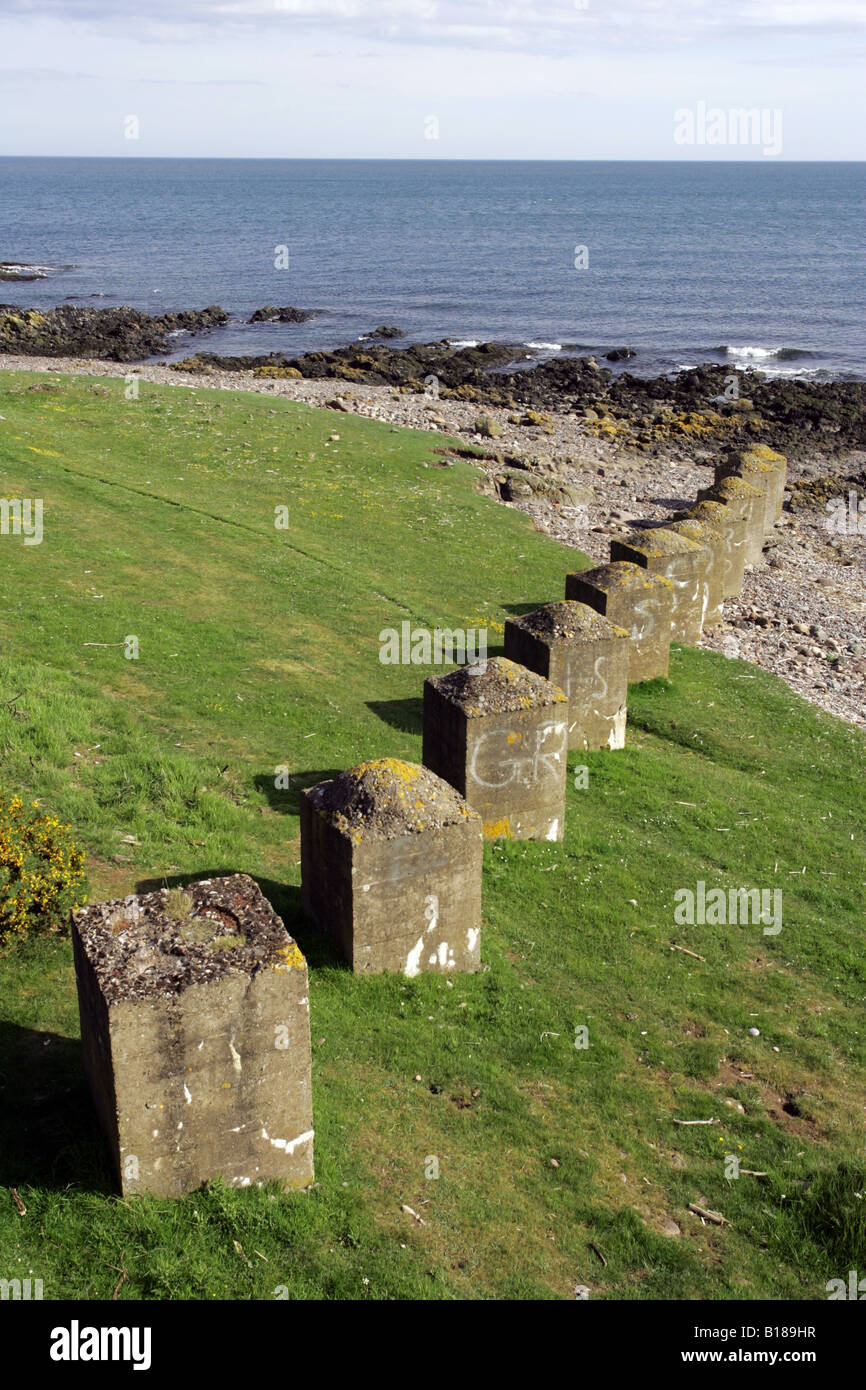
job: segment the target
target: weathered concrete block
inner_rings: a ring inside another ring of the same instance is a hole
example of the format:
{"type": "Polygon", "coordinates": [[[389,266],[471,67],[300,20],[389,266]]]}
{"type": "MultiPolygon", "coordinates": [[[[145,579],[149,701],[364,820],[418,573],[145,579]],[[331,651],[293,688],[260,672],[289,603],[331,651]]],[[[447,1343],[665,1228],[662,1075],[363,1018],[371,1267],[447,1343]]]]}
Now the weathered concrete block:
{"type": "Polygon", "coordinates": [[[629,682],[636,683],[668,675],[674,590],[670,581],[635,564],[619,562],[566,575],[566,598],[585,603],[630,634],[629,682]]]}
{"type": "Polygon", "coordinates": [[[565,693],[568,699],[568,747],[588,750],[624,748],[625,741],[630,648],[630,634],[587,605],[571,600],[546,605],[531,613],[505,621],[505,657],[549,679],[565,693]]]}
{"type": "Polygon", "coordinates": [[[539,675],[501,657],[488,661],[484,672],[470,666],[425,681],[423,716],[423,763],[452,784],[482,816],[484,837],[559,840],[563,837],[568,743],[568,703],[564,692],[539,675]]]}
{"type": "Polygon", "coordinates": [[[717,483],[731,476],[738,476],[762,493],[765,502],[763,523],[764,535],[768,535],[782,513],[787,475],[787,458],[765,445],[757,445],[744,449],[730,451],[715,468],[715,479],[717,483]]]}
{"type": "Polygon", "coordinates": [[[723,616],[723,581],[728,543],[722,530],[710,521],[689,518],[669,522],[661,529],[674,532],[702,546],[707,550],[706,583],[707,598],[702,627],[711,627],[719,623],[723,616]]]}
{"type": "Polygon", "coordinates": [[[753,565],[760,562],[763,548],[763,520],[765,505],[763,494],[757,489],[740,477],[733,476],[724,479],[710,487],[698,491],[697,501],[715,501],[726,505],[737,519],[745,523],[744,564],[753,565]]]}
{"type": "Polygon", "coordinates": [[[742,591],[744,581],[746,521],[736,515],[736,511],[721,502],[707,500],[696,503],[687,514],[688,518],[707,522],[716,527],[724,539],[724,549],[722,553],[722,595],[725,599],[739,596],[742,591]]]}
{"type": "Polygon", "coordinates": [[[163,1197],[180,1196],[217,1177],[236,1187],[277,1179],[287,1188],[302,1188],[313,1182],[313,1135],[308,987],[306,961],[251,877],[239,874],[197,883],[184,890],[165,890],[82,908],[72,915],[72,932],[86,1073],[124,1194],[147,1192],[163,1197]]]}
{"type": "Polygon", "coordinates": [[[301,808],[302,904],[315,923],[335,940],[355,973],[401,972],[411,977],[423,971],[442,973],[471,972],[480,969],[482,843],[481,818],[452,786],[426,768],[391,757],[367,762],[303,792],[301,808]]]}
{"type": "Polygon", "coordinates": [[[668,579],[674,586],[674,601],[671,622],[671,640],[689,644],[699,641],[702,631],[708,592],[706,571],[710,558],[708,549],[683,536],[661,528],[633,532],[620,539],[612,539],[610,548],[612,561],[626,561],[637,564],[668,579]]]}

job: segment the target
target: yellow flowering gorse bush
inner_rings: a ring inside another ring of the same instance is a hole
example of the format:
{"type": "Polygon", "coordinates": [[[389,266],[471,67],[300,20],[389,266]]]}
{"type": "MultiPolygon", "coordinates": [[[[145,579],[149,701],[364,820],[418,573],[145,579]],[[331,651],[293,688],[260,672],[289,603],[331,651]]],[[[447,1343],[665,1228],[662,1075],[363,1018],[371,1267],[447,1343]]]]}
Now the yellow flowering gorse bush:
{"type": "Polygon", "coordinates": [[[0,793],[0,943],[28,932],[48,932],[62,929],[70,910],[82,904],[84,887],[83,852],[76,848],[69,834],[69,826],[61,823],[57,817],[40,812],[38,802],[33,801],[28,808],[20,796],[10,796],[0,793]]]}

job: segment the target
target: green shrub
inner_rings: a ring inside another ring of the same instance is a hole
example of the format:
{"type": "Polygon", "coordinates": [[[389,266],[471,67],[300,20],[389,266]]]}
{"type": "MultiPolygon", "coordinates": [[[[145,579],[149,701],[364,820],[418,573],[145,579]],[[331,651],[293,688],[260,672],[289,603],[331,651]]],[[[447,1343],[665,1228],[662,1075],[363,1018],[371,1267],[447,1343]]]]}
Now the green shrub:
{"type": "Polygon", "coordinates": [[[69,826],[61,823],[56,816],[40,813],[37,801],[26,807],[20,795],[10,797],[0,793],[0,943],[29,932],[61,931],[71,909],[81,905],[84,885],[83,852],[76,848],[69,834],[69,826]]]}

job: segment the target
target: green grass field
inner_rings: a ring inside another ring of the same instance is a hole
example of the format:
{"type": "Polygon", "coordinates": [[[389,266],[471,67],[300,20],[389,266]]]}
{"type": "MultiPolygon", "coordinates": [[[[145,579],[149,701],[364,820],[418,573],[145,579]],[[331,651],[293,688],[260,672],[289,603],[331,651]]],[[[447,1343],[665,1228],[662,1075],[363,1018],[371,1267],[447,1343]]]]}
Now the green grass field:
{"type": "Polygon", "coordinates": [[[140,400],[126,401],[123,382],[0,373],[0,496],[44,498],[43,544],[0,536],[0,740],[4,783],[69,821],[86,852],[91,901],[226,870],[253,873],[310,961],[317,1186],[306,1195],[213,1187],[176,1202],[117,1198],[83,1079],[69,938],[26,939],[0,951],[0,1276],[42,1278],[46,1297],[191,1298],[570,1298],[581,1283],[598,1299],[826,1298],[825,1281],[866,1269],[866,1089],[863,795],[866,737],[810,707],[761,670],[708,653],[676,649],[669,681],[631,688],[627,750],[571,759],[564,843],[501,843],[485,848],[483,970],[478,976],[353,978],[303,920],[299,906],[298,789],[368,756],[420,757],[421,668],[380,664],[378,632],[407,618],[426,626],[488,626],[494,645],[510,612],[563,596],[564,576],[581,558],[532,530],[524,518],[475,493],[471,465],[442,466],[441,439],[258,395],[142,386],[140,400]],[[697,883],[783,889],[783,929],[674,925],[674,892],[697,883]],[[689,1203],[722,1213],[730,1225],[703,1224],[689,1203]],[[761,1176],[726,1177],[727,1154],[761,1176]],[[274,791],[276,768],[289,767],[291,789],[274,791]],[[573,786],[577,761],[589,765],[589,787],[573,786]],[[139,660],[125,658],[126,636],[138,637],[139,660]],[[279,506],[288,507],[288,530],[273,525],[279,506]]]}

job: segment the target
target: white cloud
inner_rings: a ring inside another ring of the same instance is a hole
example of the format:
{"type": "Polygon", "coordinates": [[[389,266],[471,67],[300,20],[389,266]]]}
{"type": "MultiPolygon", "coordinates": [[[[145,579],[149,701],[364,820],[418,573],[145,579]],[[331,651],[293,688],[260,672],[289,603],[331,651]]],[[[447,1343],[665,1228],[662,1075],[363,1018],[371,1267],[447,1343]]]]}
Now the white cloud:
{"type": "Polygon", "coordinates": [[[0,0],[1,85],[15,94],[0,125],[0,152],[131,154],[129,141],[120,146],[124,114],[140,114],[143,134],[133,153],[161,155],[207,154],[451,158],[670,158],[672,110],[704,100],[711,105],[785,108],[785,158],[863,157],[863,85],[855,65],[866,40],[866,0],[588,0],[587,10],[566,0],[286,0],[55,0],[0,0]],[[433,112],[442,120],[441,140],[424,140],[424,119],[433,112]]]}
{"type": "MultiPolygon", "coordinates": [[[[862,33],[866,27],[866,7],[861,0],[740,0],[740,4],[716,0],[588,0],[585,9],[580,0],[417,0],[220,0],[108,0],[41,0],[37,15],[71,26],[82,25],[147,41],[155,39],[184,42],[225,32],[326,33],[333,40],[360,39],[382,45],[462,46],[575,55],[589,47],[662,48],[684,49],[714,37],[758,37],[770,31],[819,34],[862,33]]],[[[0,0],[0,15],[34,17],[32,0],[0,0]]]]}

